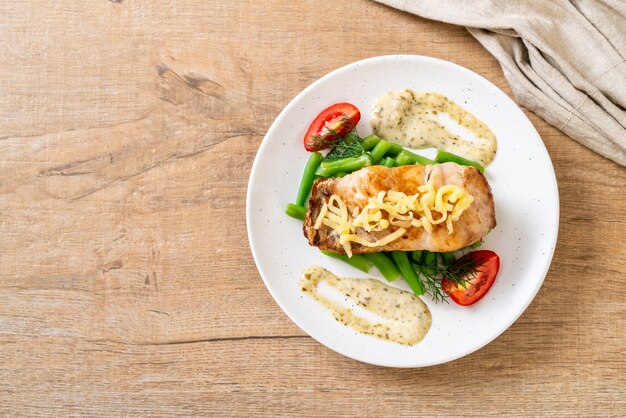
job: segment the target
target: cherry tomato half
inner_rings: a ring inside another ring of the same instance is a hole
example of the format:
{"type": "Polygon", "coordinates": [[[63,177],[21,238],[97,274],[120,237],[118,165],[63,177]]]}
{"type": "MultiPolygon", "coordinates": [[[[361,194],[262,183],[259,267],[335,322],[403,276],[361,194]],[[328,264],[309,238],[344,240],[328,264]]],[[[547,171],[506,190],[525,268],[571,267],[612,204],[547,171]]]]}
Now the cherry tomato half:
{"type": "Polygon", "coordinates": [[[306,150],[310,152],[317,151],[327,148],[350,131],[355,128],[361,117],[360,112],[355,106],[349,103],[337,103],[322,111],[311,124],[304,138],[304,145],[306,150]]]}
{"type": "Polygon", "coordinates": [[[499,256],[494,252],[487,250],[482,250],[469,253],[457,260],[453,266],[465,265],[469,262],[473,263],[479,271],[473,277],[469,274],[465,276],[469,281],[466,288],[460,285],[455,284],[444,277],[442,281],[442,289],[458,304],[464,306],[469,306],[479,301],[486,294],[493,284],[498,273],[500,264],[499,256]]]}

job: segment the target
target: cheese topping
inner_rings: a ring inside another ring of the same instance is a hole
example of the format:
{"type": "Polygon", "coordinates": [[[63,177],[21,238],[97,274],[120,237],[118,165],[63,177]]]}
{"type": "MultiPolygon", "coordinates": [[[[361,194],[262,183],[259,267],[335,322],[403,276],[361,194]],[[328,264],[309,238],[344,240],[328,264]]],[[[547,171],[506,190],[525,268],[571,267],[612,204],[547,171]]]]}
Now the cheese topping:
{"type": "Polygon", "coordinates": [[[350,214],[347,205],[340,197],[334,194],[330,196],[329,201],[324,201],[313,229],[318,229],[325,224],[339,235],[339,241],[348,256],[352,256],[351,246],[352,242],[368,247],[381,247],[402,237],[409,227],[422,227],[428,232],[432,232],[434,225],[445,224],[450,235],[453,231],[453,222],[458,220],[464,211],[470,206],[474,199],[465,189],[455,185],[445,185],[437,189],[430,182],[418,187],[418,193],[414,195],[408,195],[402,192],[394,191],[381,191],[374,197],[369,198],[366,206],[361,210],[354,208],[350,214]],[[384,237],[372,242],[356,234],[359,228],[368,233],[388,230],[391,226],[396,227],[394,231],[384,237]]]}

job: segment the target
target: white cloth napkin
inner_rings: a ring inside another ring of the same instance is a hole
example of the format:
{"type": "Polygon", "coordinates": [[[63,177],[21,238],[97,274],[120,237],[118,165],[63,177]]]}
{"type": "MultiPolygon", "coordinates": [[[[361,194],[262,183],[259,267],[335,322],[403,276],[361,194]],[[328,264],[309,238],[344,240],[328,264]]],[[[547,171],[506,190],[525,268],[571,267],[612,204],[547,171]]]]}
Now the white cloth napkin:
{"type": "Polygon", "coordinates": [[[585,146],[626,167],[626,6],[626,0],[394,0],[375,0],[382,3],[426,18],[464,26],[499,62],[518,102],[585,146]]]}

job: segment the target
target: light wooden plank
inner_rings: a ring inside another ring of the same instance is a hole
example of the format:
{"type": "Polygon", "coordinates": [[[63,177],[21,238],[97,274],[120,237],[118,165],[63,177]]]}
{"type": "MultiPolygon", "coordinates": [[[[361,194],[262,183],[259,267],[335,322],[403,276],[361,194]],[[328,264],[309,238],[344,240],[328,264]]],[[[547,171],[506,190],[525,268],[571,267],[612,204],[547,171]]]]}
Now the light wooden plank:
{"type": "Polygon", "coordinates": [[[450,60],[476,71],[511,94],[497,62],[462,28],[420,19],[366,0],[348,3],[272,1],[62,1],[52,2],[0,2],[0,165],[0,389],[0,416],[118,415],[309,416],[345,415],[620,416],[626,408],[625,308],[626,208],[624,169],[590,152],[535,116],[528,114],[543,138],[556,168],[561,202],[561,227],[554,262],[543,287],[525,315],[496,341],[469,357],[441,366],[415,370],[393,370],[361,364],[334,353],[307,337],[282,313],[263,286],[249,252],[245,227],[245,195],[249,171],[261,139],[278,112],[305,86],[335,68],[366,57],[395,53],[422,54],[450,60]]]}

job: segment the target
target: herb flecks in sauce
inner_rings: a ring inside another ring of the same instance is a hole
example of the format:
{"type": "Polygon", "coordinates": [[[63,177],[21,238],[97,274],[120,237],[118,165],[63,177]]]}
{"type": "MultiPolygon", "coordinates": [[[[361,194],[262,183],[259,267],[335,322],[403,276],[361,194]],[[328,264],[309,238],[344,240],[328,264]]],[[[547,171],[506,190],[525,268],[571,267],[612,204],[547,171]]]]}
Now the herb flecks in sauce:
{"type": "Polygon", "coordinates": [[[417,92],[409,89],[397,92],[390,92],[376,99],[371,122],[374,133],[382,138],[399,143],[404,146],[417,149],[432,147],[460,155],[486,166],[492,161],[496,153],[497,143],[495,135],[486,124],[442,94],[430,92],[417,92]],[[447,129],[441,122],[441,114],[445,114],[453,121],[474,135],[475,139],[463,138],[447,129]]]}
{"type": "Polygon", "coordinates": [[[314,266],[308,268],[303,274],[300,283],[301,290],[310,296],[331,312],[336,320],[361,333],[405,345],[415,345],[422,340],[430,328],[431,324],[431,315],[429,309],[420,298],[411,293],[388,286],[378,280],[370,279],[340,278],[322,267],[314,266]],[[342,294],[354,304],[383,319],[383,321],[371,321],[358,315],[350,308],[325,296],[318,291],[318,285],[323,282],[342,294]]]}

